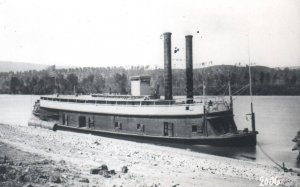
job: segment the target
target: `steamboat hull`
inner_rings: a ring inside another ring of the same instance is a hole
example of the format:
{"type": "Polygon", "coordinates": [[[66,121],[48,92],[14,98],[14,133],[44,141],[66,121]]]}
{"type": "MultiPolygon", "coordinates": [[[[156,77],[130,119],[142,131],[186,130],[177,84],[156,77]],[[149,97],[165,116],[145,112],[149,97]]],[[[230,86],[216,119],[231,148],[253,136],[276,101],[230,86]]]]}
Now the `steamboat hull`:
{"type": "Polygon", "coordinates": [[[205,114],[200,111],[203,109],[203,103],[183,104],[174,103],[169,105],[165,105],[159,101],[155,101],[155,105],[151,103],[146,104],[142,101],[125,105],[116,103],[111,104],[107,103],[103,104],[97,102],[104,102],[101,100],[84,100],[80,99],[74,100],[62,98],[46,97],[42,97],[40,102],[39,111],[39,115],[36,115],[37,121],[31,121],[30,125],[45,128],[46,123],[52,124],[48,129],[66,130],[83,133],[88,133],[107,137],[139,141],[146,141],[164,143],[169,143],[193,145],[230,146],[256,146],[256,133],[246,130],[242,131],[238,130],[234,121],[232,110],[226,106],[224,102],[220,103],[216,102],[205,110],[205,114]]]}
{"type": "Polygon", "coordinates": [[[122,133],[118,133],[105,131],[86,129],[70,127],[68,126],[58,125],[57,130],[69,131],[73,132],[89,134],[100,136],[125,140],[141,142],[150,143],[169,143],[173,144],[196,145],[208,145],[213,146],[224,147],[231,146],[229,147],[251,146],[255,146],[257,142],[256,135],[257,137],[257,133],[251,132],[246,133],[242,132],[235,134],[231,134],[222,136],[208,137],[188,138],[176,137],[172,137],[150,136],[144,136],[132,134],[122,133]]]}
{"type": "Polygon", "coordinates": [[[47,129],[55,127],[58,130],[66,130],[75,132],[86,133],[108,137],[137,141],[141,141],[193,145],[232,146],[256,146],[256,133],[247,130],[243,131],[238,131],[234,121],[232,110],[225,107],[227,106],[219,102],[217,111],[211,111],[204,114],[200,112],[204,105],[200,103],[184,105],[180,104],[166,105],[143,105],[144,103],[129,105],[107,104],[97,104],[98,100],[87,101],[79,100],[75,102],[67,102],[61,98],[56,98],[42,97],[39,109],[39,115],[36,117],[38,122],[33,121],[31,125],[44,128],[45,122],[50,121],[52,126],[47,129]]]}

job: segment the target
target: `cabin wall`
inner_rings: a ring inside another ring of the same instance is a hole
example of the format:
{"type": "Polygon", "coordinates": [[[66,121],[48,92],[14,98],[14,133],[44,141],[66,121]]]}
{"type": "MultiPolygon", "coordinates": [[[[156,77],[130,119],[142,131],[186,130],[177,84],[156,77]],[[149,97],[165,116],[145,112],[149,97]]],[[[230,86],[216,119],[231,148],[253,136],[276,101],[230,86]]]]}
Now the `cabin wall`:
{"type": "Polygon", "coordinates": [[[77,113],[64,111],[60,111],[59,114],[60,118],[59,119],[60,124],[72,127],[79,127],[79,118],[84,116],[85,120],[85,127],[97,130],[100,130],[118,132],[136,134],[141,134],[155,136],[163,136],[186,137],[191,137],[193,133],[192,132],[192,125],[197,125],[199,129],[202,124],[202,118],[185,118],[187,117],[169,118],[166,117],[162,118],[141,117],[125,116],[115,116],[94,114],[77,113]],[[168,124],[168,131],[166,136],[164,131],[166,127],[163,125],[168,124]],[[121,129],[115,128],[115,123],[121,124],[121,129]],[[143,125],[143,130],[138,129],[138,124],[143,125]],[[63,122],[65,119],[65,123],[63,122]]]}
{"type": "Polygon", "coordinates": [[[140,96],[141,95],[140,90],[141,92],[140,85],[140,80],[131,80],[131,95],[134,96],[140,96]]]}
{"type": "MultiPolygon", "coordinates": [[[[206,134],[203,126],[203,122],[201,116],[192,118],[186,117],[149,117],[145,116],[141,117],[133,116],[118,116],[95,114],[81,113],[77,112],[63,111],[56,111],[44,109],[41,112],[41,120],[48,120],[50,116],[57,116],[54,114],[58,114],[60,124],[72,127],[88,128],[91,129],[125,133],[158,136],[190,137],[197,135],[206,134]],[[120,128],[116,128],[116,124],[121,126],[120,128]],[[137,127],[139,126],[143,126],[142,130],[137,127]]],[[[210,136],[219,135],[227,133],[236,131],[236,126],[232,116],[228,116],[225,112],[223,117],[213,117],[209,118],[206,124],[207,130],[207,135],[210,136]]]]}
{"type": "Polygon", "coordinates": [[[95,129],[97,130],[101,130],[110,131],[114,129],[114,116],[107,116],[99,115],[95,115],[95,129]]]}
{"type": "Polygon", "coordinates": [[[150,81],[148,82],[141,82],[140,89],[140,95],[151,95],[151,92],[150,81]]]}

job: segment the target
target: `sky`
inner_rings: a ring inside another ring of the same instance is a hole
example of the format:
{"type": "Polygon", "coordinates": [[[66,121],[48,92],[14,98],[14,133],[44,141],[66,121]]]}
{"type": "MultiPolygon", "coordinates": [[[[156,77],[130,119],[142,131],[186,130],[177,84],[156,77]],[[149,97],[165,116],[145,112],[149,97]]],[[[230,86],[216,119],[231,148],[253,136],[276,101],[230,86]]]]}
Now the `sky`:
{"type": "Polygon", "coordinates": [[[185,35],[193,34],[193,59],[195,68],[204,62],[210,62],[214,65],[225,64],[248,63],[250,58],[251,63],[271,67],[294,66],[300,66],[300,0],[294,0],[161,0],[112,0],[108,1],[86,0],[0,0],[0,61],[28,62],[42,64],[54,64],[60,66],[90,66],[94,67],[143,65],[158,66],[163,66],[163,41],[161,35],[165,32],[172,32],[172,49],[179,48],[178,52],[172,54],[173,66],[185,67],[185,35]]]}

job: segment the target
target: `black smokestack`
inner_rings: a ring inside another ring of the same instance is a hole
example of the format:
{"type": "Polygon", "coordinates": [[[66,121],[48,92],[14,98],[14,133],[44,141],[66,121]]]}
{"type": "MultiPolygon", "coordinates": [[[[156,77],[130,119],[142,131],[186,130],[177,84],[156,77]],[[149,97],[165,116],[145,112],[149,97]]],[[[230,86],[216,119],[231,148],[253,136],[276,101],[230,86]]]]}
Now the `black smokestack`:
{"type": "Polygon", "coordinates": [[[186,37],[185,35],[186,43],[186,86],[187,96],[186,94],[187,99],[187,103],[192,103],[193,101],[193,55],[192,51],[193,49],[192,44],[192,40],[193,36],[191,35],[187,35],[186,37]]]}
{"type": "Polygon", "coordinates": [[[163,34],[164,36],[164,75],[165,93],[165,100],[171,100],[173,99],[172,94],[172,75],[171,58],[171,34],[173,34],[168,32],[163,34]]]}

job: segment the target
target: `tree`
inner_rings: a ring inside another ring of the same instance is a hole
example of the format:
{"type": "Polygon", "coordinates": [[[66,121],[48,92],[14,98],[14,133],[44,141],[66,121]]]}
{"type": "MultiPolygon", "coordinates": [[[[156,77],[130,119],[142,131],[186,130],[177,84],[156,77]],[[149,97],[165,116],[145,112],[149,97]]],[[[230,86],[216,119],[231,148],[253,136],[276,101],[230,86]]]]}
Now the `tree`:
{"type": "Polygon", "coordinates": [[[278,77],[277,73],[275,73],[272,78],[272,82],[273,84],[277,84],[278,77]]]}
{"type": "Polygon", "coordinates": [[[72,73],[67,76],[67,80],[69,81],[70,85],[69,90],[74,90],[72,89],[78,85],[78,78],[76,74],[72,73]]]}
{"type": "Polygon", "coordinates": [[[297,81],[297,77],[295,73],[292,75],[292,76],[290,81],[291,85],[295,85],[297,81]]]}
{"type": "Polygon", "coordinates": [[[114,77],[114,78],[116,85],[116,92],[122,94],[127,94],[126,88],[127,86],[127,82],[128,82],[126,74],[122,73],[123,74],[116,73],[114,77]]]}
{"type": "Polygon", "coordinates": [[[14,76],[14,77],[11,78],[10,85],[10,92],[13,94],[15,94],[19,92],[20,91],[19,86],[20,88],[20,82],[18,78],[14,76]]]}
{"type": "Polygon", "coordinates": [[[284,68],[284,83],[288,85],[290,82],[289,73],[289,71],[290,73],[289,68],[284,68]]]}
{"type": "Polygon", "coordinates": [[[260,84],[263,84],[265,79],[265,75],[263,71],[261,71],[259,77],[260,84]]]}
{"type": "Polygon", "coordinates": [[[99,77],[98,75],[94,81],[93,86],[95,88],[95,92],[98,93],[102,93],[105,87],[105,81],[104,77],[100,75],[99,77]]]}
{"type": "Polygon", "coordinates": [[[268,71],[265,75],[265,81],[268,85],[270,82],[271,77],[269,72],[268,71]]]}
{"type": "Polygon", "coordinates": [[[236,73],[232,73],[230,77],[230,81],[232,85],[235,85],[236,83],[237,77],[236,73]]]}

